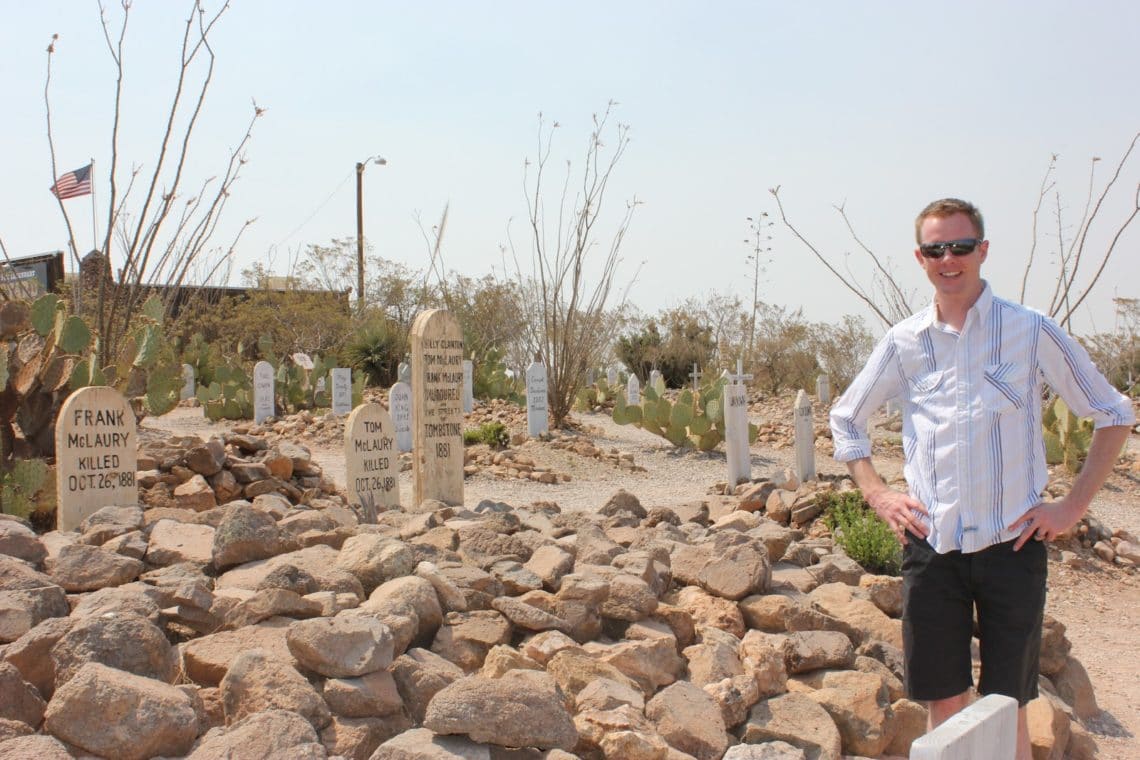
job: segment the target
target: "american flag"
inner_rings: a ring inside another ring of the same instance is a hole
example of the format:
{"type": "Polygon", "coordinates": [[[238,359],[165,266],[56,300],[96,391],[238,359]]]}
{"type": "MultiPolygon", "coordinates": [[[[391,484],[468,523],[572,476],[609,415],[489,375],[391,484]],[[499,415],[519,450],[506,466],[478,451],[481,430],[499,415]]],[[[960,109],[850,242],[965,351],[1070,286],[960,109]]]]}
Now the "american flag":
{"type": "Polygon", "coordinates": [[[50,190],[54,194],[61,200],[91,194],[92,190],[91,179],[92,164],[88,165],[60,176],[50,190]]]}

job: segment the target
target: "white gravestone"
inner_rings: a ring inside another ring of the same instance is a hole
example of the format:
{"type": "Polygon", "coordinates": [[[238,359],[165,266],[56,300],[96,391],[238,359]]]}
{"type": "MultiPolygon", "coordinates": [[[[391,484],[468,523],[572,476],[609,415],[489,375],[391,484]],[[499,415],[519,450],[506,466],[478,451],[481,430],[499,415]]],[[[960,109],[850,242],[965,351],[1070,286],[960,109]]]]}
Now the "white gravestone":
{"type": "Polygon", "coordinates": [[[351,412],[345,424],[345,439],[346,491],[349,504],[360,509],[372,519],[378,513],[399,505],[399,463],[393,421],[388,411],[375,402],[362,405],[351,412]]]}
{"type": "Polygon", "coordinates": [[[304,353],[299,352],[292,354],[292,358],[295,364],[303,369],[310,371],[314,369],[314,363],[311,357],[304,353]]]}
{"type": "Polygon", "coordinates": [[[62,531],[76,530],[84,519],[105,506],[133,506],[138,504],[136,419],[129,405],[121,394],[109,387],[97,386],[83,388],[71,394],[62,405],[56,425],[57,528],[62,531]]]}
{"type": "Polygon", "coordinates": [[[640,383],[636,375],[631,374],[627,382],[627,405],[634,406],[640,405],[640,383]]]}
{"type": "Polygon", "coordinates": [[[801,483],[816,479],[814,439],[814,425],[811,400],[805,390],[801,389],[797,393],[794,409],[794,431],[796,454],[796,473],[801,483]]]}
{"type": "Polygon", "coordinates": [[[396,382],[391,388],[389,394],[389,409],[394,427],[397,449],[401,452],[407,452],[412,450],[412,395],[411,387],[405,382],[396,382]]]}
{"type": "Polygon", "coordinates": [[[911,745],[909,757],[913,760],[976,760],[980,758],[1013,758],[1016,753],[1016,743],[1018,712],[1017,700],[1003,695],[989,694],[954,715],[930,732],[916,739],[911,745]]]}
{"type": "Polygon", "coordinates": [[[830,382],[829,375],[825,373],[817,376],[816,387],[816,395],[822,407],[827,407],[831,404],[830,393],[830,382]]]}
{"type": "Polygon", "coordinates": [[[254,424],[259,424],[275,414],[275,379],[273,366],[266,361],[262,360],[255,365],[253,375],[254,415],[254,424]]]}
{"type": "Polygon", "coordinates": [[[607,370],[606,378],[607,376],[607,384],[612,387],[617,385],[619,376],[618,371],[615,367],[610,367],[607,370]]]}
{"type": "Polygon", "coordinates": [[[330,372],[332,388],[332,412],[336,414],[347,414],[352,411],[352,381],[350,368],[333,368],[330,372]]]}
{"type": "Polygon", "coordinates": [[[738,360],[736,374],[727,374],[728,381],[723,390],[723,398],[725,422],[725,440],[729,487],[735,487],[739,482],[751,480],[751,456],[749,444],[749,432],[747,388],[744,381],[751,379],[753,375],[743,373],[742,362],[738,360]]]}
{"type": "Polygon", "coordinates": [[[411,382],[411,368],[408,362],[401,361],[398,366],[397,371],[397,381],[402,382],[410,386],[411,382]]]}
{"type": "Polygon", "coordinates": [[[664,384],[661,373],[654,368],[650,373],[648,381],[648,386],[653,388],[657,392],[659,396],[663,393],[664,388],[664,384]]]}
{"type": "Polygon", "coordinates": [[[322,376],[316,380],[314,387],[315,392],[321,394],[325,393],[327,390],[327,385],[326,378],[322,376]]]}
{"type": "Polygon", "coordinates": [[[463,360],[463,373],[462,404],[463,413],[469,413],[473,411],[473,365],[471,360],[463,360]]]}
{"type": "Polygon", "coordinates": [[[587,370],[586,377],[586,386],[591,386],[595,385],[597,373],[595,369],[592,368],[587,370]]]}
{"type": "Polygon", "coordinates": [[[547,393],[547,374],[545,365],[535,360],[528,368],[526,372],[526,387],[528,436],[535,437],[547,432],[549,428],[548,424],[547,393]]]}
{"type": "Polygon", "coordinates": [[[180,392],[180,400],[186,400],[195,397],[196,392],[194,367],[189,364],[184,363],[182,366],[182,377],[183,385],[180,392]]]}
{"type": "Polygon", "coordinates": [[[445,310],[426,310],[417,316],[411,330],[413,395],[412,418],[414,489],[414,509],[426,499],[435,499],[452,506],[463,505],[463,475],[464,454],[462,434],[463,340],[458,322],[450,312],[445,310]]]}

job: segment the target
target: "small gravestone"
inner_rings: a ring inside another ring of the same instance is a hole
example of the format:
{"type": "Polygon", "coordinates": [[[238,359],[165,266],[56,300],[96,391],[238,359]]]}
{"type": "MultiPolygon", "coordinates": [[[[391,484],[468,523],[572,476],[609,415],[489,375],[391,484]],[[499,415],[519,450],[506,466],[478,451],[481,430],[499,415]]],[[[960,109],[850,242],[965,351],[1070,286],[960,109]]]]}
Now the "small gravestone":
{"type": "Polygon", "coordinates": [[[253,375],[254,415],[254,424],[259,424],[275,414],[275,379],[273,366],[266,361],[262,360],[255,365],[253,375]]]}
{"type": "Polygon", "coordinates": [[[437,309],[423,312],[416,317],[411,330],[413,395],[412,416],[414,490],[414,508],[427,499],[435,499],[449,505],[458,506],[463,505],[463,474],[464,454],[462,434],[463,419],[462,398],[463,379],[463,341],[459,324],[450,311],[437,309]]]}
{"type": "Polygon", "coordinates": [[[990,694],[980,699],[954,715],[930,732],[914,740],[911,745],[909,757],[913,760],[974,760],[978,758],[1013,758],[1016,754],[1016,743],[1018,716],[1017,700],[1004,695],[990,694]]]}
{"type": "Polygon", "coordinates": [[[62,531],[74,530],[89,516],[105,506],[135,506],[138,502],[138,489],[136,483],[138,445],[135,416],[125,398],[113,388],[97,386],[83,388],[71,394],[62,405],[56,424],[57,528],[62,531]]]}
{"type": "Polygon", "coordinates": [[[700,387],[699,382],[702,374],[699,370],[697,363],[694,363],[692,371],[689,375],[692,381],[692,388],[694,391],[698,391],[700,387]]]}
{"type": "Polygon", "coordinates": [[[723,390],[723,402],[724,406],[726,458],[729,485],[733,487],[743,481],[751,481],[751,457],[749,443],[749,433],[747,388],[745,381],[751,379],[752,375],[743,373],[742,361],[738,360],[736,374],[727,373],[727,382],[723,390]]]}
{"type": "Polygon", "coordinates": [[[592,368],[587,370],[586,377],[586,386],[592,386],[595,384],[597,377],[597,373],[595,369],[592,368]]]}
{"type": "Polygon", "coordinates": [[[326,378],[323,376],[316,380],[314,388],[315,392],[319,394],[324,394],[327,390],[327,385],[326,378]]]}
{"type": "Polygon", "coordinates": [[[640,383],[636,375],[630,374],[627,384],[626,395],[627,393],[627,405],[634,406],[640,405],[640,383]]]}
{"type": "Polygon", "coordinates": [[[656,369],[652,369],[648,379],[648,387],[652,387],[659,397],[664,393],[664,382],[661,373],[656,369]]]}
{"type": "Polygon", "coordinates": [[[814,439],[814,426],[811,399],[805,391],[801,389],[797,393],[794,409],[794,431],[796,454],[796,473],[801,483],[816,479],[814,439]]]}
{"type": "Polygon", "coordinates": [[[463,413],[469,413],[473,411],[473,365],[471,360],[464,360],[462,365],[463,373],[462,403],[463,413]]]}
{"type": "Polygon", "coordinates": [[[180,393],[180,400],[186,400],[195,397],[196,393],[195,378],[195,373],[192,365],[184,363],[182,364],[181,375],[183,383],[180,393]]]}
{"type": "Polygon", "coordinates": [[[303,369],[310,371],[314,369],[314,363],[312,358],[307,354],[299,352],[292,354],[292,358],[295,364],[303,369]]]}
{"type": "Polygon", "coordinates": [[[545,365],[536,359],[528,368],[526,372],[526,388],[528,436],[535,437],[548,431],[547,388],[547,374],[545,365]]]}
{"type": "Polygon", "coordinates": [[[618,370],[614,367],[609,367],[606,374],[607,380],[607,384],[612,387],[617,385],[619,376],[618,370]]]}
{"type": "Polygon", "coordinates": [[[391,388],[389,394],[389,409],[394,427],[397,449],[401,452],[411,451],[413,446],[412,437],[412,393],[411,388],[406,382],[396,382],[391,388]]]}
{"type": "Polygon", "coordinates": [[[829,375],[825,373],[817,376],[816,387],[816,395],[822,407],[826,407],[830,405],[830,384],[829,375]]]}
{"type": "Polygon", "coordinates": [[[398,382],[402,382],[410,386],[411,382],[411,368],[409,363],[403,361],[398,364],[397,375],[398,382]]]}
{"type": "Polygon", "coordinates": [[[375,522],[375,514],[400,505],[398,481],[399,463],[393,421],[388,411],[377,403],[369,403],[352,410],[345,424],[345,480],[348,503],[364,515],[367,522],[375,522]]]}
{"type": "Polygon", "coordinates": [[[352,411],[352,380],[350,368],[333,368],[330,372],[332,388],[332,398],[331,405],[333,414],[347,414],[352,411]]]}

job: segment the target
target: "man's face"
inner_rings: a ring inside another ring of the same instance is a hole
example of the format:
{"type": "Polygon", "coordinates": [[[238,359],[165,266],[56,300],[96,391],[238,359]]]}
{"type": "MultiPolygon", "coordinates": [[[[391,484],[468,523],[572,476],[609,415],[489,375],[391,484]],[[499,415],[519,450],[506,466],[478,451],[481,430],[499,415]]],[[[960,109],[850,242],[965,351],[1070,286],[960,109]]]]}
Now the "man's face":
{"type": "Polygon", "coordinates": [[[924,218],[920,228],[920,246],[916,248],[914,254],[917,262],[922,266],[939,296],[953,298],[963,298],[976,297],[982,290],[980,271],[988,251],[988,241],[983,241],[973,251],[963,256],[956,256],[947,250],[943,252],[941,258],[929,258],[923,255],[921,248],[923,244],[944,242],[976,238],[977,233],[969,217],[963,213],[956,213],[949,216],[924,218]]]}

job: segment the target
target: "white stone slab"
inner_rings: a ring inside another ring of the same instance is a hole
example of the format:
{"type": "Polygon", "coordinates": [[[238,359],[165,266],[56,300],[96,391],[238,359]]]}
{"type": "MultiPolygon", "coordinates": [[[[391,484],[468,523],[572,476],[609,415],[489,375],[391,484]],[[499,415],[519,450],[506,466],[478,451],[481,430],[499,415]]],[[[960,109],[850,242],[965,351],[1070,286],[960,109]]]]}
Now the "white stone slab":
{"type": "Polygon", "coordinates": [[[627,405],[634,406],[640,405],[640,383],[636,375],[631,374],[627,382],[627,405]]]}
{"type": "Polygon", "coordinates": [[[816,479],[814,439],[814,426],[811,399],[805,391],[800,389],[797,394],[794,409],[794,422],[796,457],[796,473],[801,483],[816,479]]]}
{"type": "Polygon", "coordinates": [[[831,393],[829,375],[825,373],[817,376],[816,387],[816,396],[820,403],[823,407],[827,407],[831,404],[830,391],[831,393]]]}
{"type": "Polygon", "coordinates": [[[195,374],[193,366],[183,362],[181,369],[181,374],[183,385],[180,391],[180,400],[187,400],[195,397],[196,393],[195,374]]]}
{"type": "Polygon", "coordinates": [[[401,361],[398,366],[397,373],[397,378],[398,382],[402,382],[410,386],[411,384],[411,368],[408,362],[401,361]]]}
{"type": "Polygon", "coordinates": [[[726,449],[729,485],[734,486],[743,481],[751,480],[751,460],[748,436],[747,397],[746,385],[729,382],[723,391],[726,449]]]}
{"type": "Polygon", "coordinates": [[[363,404],[352,411],[345,423],[346,496],[350,505],[354,505],[370,516],[399,505],[399,462],[393,421],[387,409],[376,403],[363,404]]]}
{"type": "Polygon", "coordinates": [[[912,742],[909,757],[913,760],[977,760],[981,758],[1015,758],[1018,708],[1016,700],[1007,696],[992,694],[984,697],[953,716],[932,731],[912,742]]]}
{"type": "Polygon", "coordinates": [[[347,414],[352,411],[352,385],[351,368],[333,368],[330,373],[332,388],[332,397],[331,406],[334,414],[347,414]]]}
{"type": "Polygon", "coordinates": [[[549,431],[548,416],[548,395],[547,374],[545,365],[536,361],[529,366],[526,372],[526,388],[528,435],[534,437],[549,431]]]}
{"type": "Polygon", "coordinates": [[[663,396],[665,389],[665,384],[662,375],[658,370],[655,369],[651,371],[649,378],[649,386],[652,387],[659,397],[663,396]]]}
{"type": "Polygon", "coordinates": [[[254,422],[258,424],[275,415],[275,378],[273,366],[266,361],[262,360],[255,365],[253,375],[254,422]]]}
{"type": "Polygon", "coordinates": [[[401,452],[411,451],[413,446],[412,435],[412,393],[411,388],[407,383],[398,382],[393,384],[389,392],[389,410],[392,417],[395,432],[397,449],[401,452]]]}
{"type": "Polygon", "coordinates": [[[591,386],[595,384],[597,377],[597,371],[593,368],[589,368],[586,373],[586,385],[591,386]]]}
{"type": "Polygon", "coordinates": [[[303,369],[312,371],[314,368],[314,363],[312,358],[307,354],[300,352],[292,354],[292,358],[295,364],[303,369]]]}
{"type": "Polygon", "coordinates": [[[413,441],[414,509],[426,499],[435,499],[454,506],[463,505],[463,471],[464,455],[462,435],[463,419],[462,401],[463,373],[463,343],[461,330],[455,317],[448,310],[429,310],[419,314],[414,321],[411,333],[413,394],[412,423],[413,441]]]}
{"type": "Polygon", "coordinates": [[[607,376],[607,384],[612,387],[616,386],[618,382],[619,376],[618,370],[614,367],[607,368],[606,378],[607,376]]]}
{"type": "Polygon", "coordinates": [[[125,398],[111,387],[97,386],[83,388],[71,394],[63,403],[56,424],[57,528],[62,531],[75,530],[84,519],[105,506],[135,506],[138,502],[138,489],[136,483],[138,445],[135,416],[125,398]]]}
{"type": "Polygon", "coordinates": [[[463,373],[462,403],[463,413],[469,413],[473,411],[473,365],[471,360],[464,360],[462,365],[463,373]]]}

